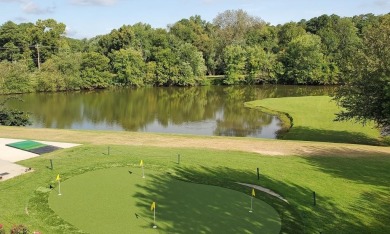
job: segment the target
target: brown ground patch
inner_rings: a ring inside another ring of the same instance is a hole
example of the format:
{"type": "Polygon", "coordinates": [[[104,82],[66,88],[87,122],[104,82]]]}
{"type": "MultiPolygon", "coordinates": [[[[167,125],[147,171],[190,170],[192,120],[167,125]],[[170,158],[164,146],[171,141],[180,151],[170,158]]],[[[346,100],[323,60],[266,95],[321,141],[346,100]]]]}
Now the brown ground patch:
{"type": "Polygon", "coordinates": [[[130,145],[138,145],[179,148],[181,147],[198,148],[204,148],[222,150],[229,150],[251,152],[258,153],[264,155],[282,155],[289,156],[293,155],[310,156],[336,156],[351,157],[362,156],[385,155],[390,156],[390,147],[371,146],[361,145],[330,143],[294,141],[273,140],[249,138],[197,136],[144,133],[132,132],[85,131],[54,129],[38,129],[19,127],[0,127],[0,137],[64,142],[69,142],[85,144],[91,144],[130,145]]]}

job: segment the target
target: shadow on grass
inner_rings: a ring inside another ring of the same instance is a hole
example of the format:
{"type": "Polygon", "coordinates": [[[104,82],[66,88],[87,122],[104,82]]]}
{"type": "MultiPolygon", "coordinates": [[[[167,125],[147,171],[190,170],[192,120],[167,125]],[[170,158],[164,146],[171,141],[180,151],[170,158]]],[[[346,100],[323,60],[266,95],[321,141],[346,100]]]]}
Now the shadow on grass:
{"type": "Polygon", "coordinates": [[[350,209],[355,211],[356,214],[365,214],[366,217],[373,217],[369,220],[365,220],[364,224],[360,222],[359,225],[354,225],[353,229],[341,221],[339,226],[352,234],[355,229],[356,233],[390,233],[390,228],[388,224],[390,221],[390,174],[388,173],[390,168],[390,155],[386,156],[381,156],[350,158],[338,158],[334,157],[330,160],[326,157],[306,157],[304,158],[307,162],[321,171],[334,177],[343,179],[354,183],[370,185],[367,190],[360,195],[358,200],[350,209]]]}
{"type": "Polygon", "coordinates": [[[384,192],[374,191],[376,192],[366,192],[361,195],[359,203],[357,203],[352,207],[358,212],[362,212],[369,213],[372,218],[371,222],[369,225],[371,233],[389,233],[390,229],[388,224],[390,223],[390,202],[389,197],[390,191],[384,192]]]}
{"type": "MultiPolygon", "coordinates": [[[[197,168],[177,167],[175,173],[162,177],[157,177],[152,180],[151,184],[142,188],[147,194],[158,197],[159,202],[165,206],[173,206],[175,202],[168,196],[172,180],[181,180],[189,182],[223,187],[245,193],[250,195],[250,188],[236,184],[237,181],[252,184],[258,185],[269,188],[278,193],[289,200],[290,205],[265,193],[259,192],[256,193],[256,198],[264,201],[272,206],[279,214],[282,221],[282,228],[280,233],[318,233],[326,231],[337,231],[341,233],[357,233],[363,230],[370,230],[353,214],[346,213],[332,202],[332,198],[325,197],[320,194],[317,195],[317,205],[313,206],[312,194],[312,190],[296,184],[289,184],[266,177],[262,176],[259,182],[253,172],[241,170],[237,170],[225,167],[216,167],[212,168],[202,167],[197,168]]],[[[188,220],[188,216],[182,215],[179,210],[177,213],[165,214],[168,217],[174,217],[174,221],[172,225],[172,229],[164,230],[168,233],[181,233],[176,230],[188,230],[192,233],[199,233],[201,230],[209,233],[237,233],[237,230],[232,229],[226,230],[221,230],[221,223],[211,219],[205,222],[201,222],[195,219],[188,220]],[[189,229],[189,226],[194,228],[189,229]]],[[[203,202],[195,197],[190,204],[184,204],[183,209],[190,209],[191,213],[198,214],[197,206],[201,206],[203,202]]],[[[141,208],[150,203],[150,195],[147,199],[144,194],[136,194],[136,198],[140,200],[138,206],[141,208]]],[[[239,202],[235,205],[242,207],[249,205],[239,202]]],[[[186,191],[182,191],[182,196],[191,196],[191,194],[186,194],[186,191]]],[[[243,217],[231,217],[229,218],[243,219],[243,217]]],[[[227,199],[223,197],[219,199],[227,199]]]]}
{"type": "Polygon", "coordinates": [[[373,185],[378,186],[382,186],[387,187],[390,191],[390,155],[386,156],[360,157],[354,158],[336,157],[332,157],[330,161],[328,157],[303,157],[309,164],[314,166],[320,170],[335,177],[351,180],[355,182],[373,185]]]}
{"type": "MultiPolygon", "coordinates": [[[[275,233],[275,229],[269,230],[265,227],[268,223],[272,225],[280,221],[267,218],[266,223],[250,217],[264,211],[260,210],[252,214],[249,213],[250,188],[234,183],[236,178],[248,178],[254,175],[244,171],[231,170],[227,168],[220,168],[213,170],[209,170],[205,167],[194,169],[177,167],[175,171],[165,176],[154,176],[148,185],[142,186],[142,190],[146,193],[138,193],[134,196],[139,200],[139,210],[145,210],[144,207],[151,203],[150,197],[154,197],[158,202],[157,206],[163,207],[165,211],[159,211],[164,217],[165,222],[171,223],[171,227],[165,227],[162,233],[275,233]],[[177,191],[175,184],[181,181],[190,182],[189,186],[195,186],[190,183],[201,184],[231,189],[248,195],[248,199],[240,201],[234,200],[227,196],[219,196],[219,194],[208,194],[207,196],[210,200],[205,201],[204,197],[197,199],[196,193],[188,193],[184,185],[181,191],[177,191]],[[223,213],[223,219],[217,219],[211,216],[201,208],[206,205],[210,213],[223,213]],[[227,199],[230,206],[234,206],[230,210],[242,212],[241,214],[233,213],[228,213],[224,207],[221,207],[221,203],[226,203],[227,199]],[[240,222],[240,228],[231,224],[238,221],[240,222]],[[184,203],[180,200],[191,201],[190,203],[184,203]],[[250,229],[255,226],[262,230],[250,229]],[[171,207],[181,207],[181,209],[175,209],[171,207]],[[176,197],[181,199],[173,199],[176,197]],[[146,198],[145,194],[149,195],[146,198]],[[242,229],[248,227],[248,229],[242,229]]],[[[285,206],[284,202],[276,200],[269,195],[267,203],[274,208],[285,206]]],[[[294,226],[294,230],[300,230],[300,226],[294,223],[299,223],[299,216],[295,221],[288,220],[290,223],[289,227],[294,226]]],[[[150,216],[149,212],[144,212],[141,216],[150,216]]],[[[288,219],[281,217],[283,222],[288,219]]],[[[256,196],[261,199],[261,195],[256,196]]]]}
{"type": "Polygon", "coordinates": [[[320,156],[341,157],[353,158],[362,157],[374,157],[378,156],[383,157],[388,157],[390,154],[390,147],[387,153],[385,149],[379,149],[374,148],[353,148],[345,146],[331,147],[327,147],[327,145],[321,146],[320,145],[314,146],[310,146],[306,145],[295,151],[296,155],[301,155],[320,156]]]}
{"type": "Polygon", "coordinates": [[[354,132],[342,131],[328,130],[308,128],[309,127],[294,126],[290,131],[281,137],[281,139],[290,140],[316,141],[321,142],[345,143],[356,144],[374,145],[379,146],[388,145],[386,141],[382,141],[378,138],[373,138],[362,133],[354,132]]]}

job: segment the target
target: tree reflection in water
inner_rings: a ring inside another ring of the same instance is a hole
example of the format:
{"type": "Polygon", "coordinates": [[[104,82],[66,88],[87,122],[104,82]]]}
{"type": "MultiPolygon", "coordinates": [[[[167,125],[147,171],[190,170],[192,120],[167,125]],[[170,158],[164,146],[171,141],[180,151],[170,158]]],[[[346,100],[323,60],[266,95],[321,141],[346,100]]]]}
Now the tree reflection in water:
{"type": "Polygon", "coordinates": [[[58,93],[44,93],[20,95],[24,102],[11,102],[9,105],[32,113],[33,127],[72,129],[87,129],[133,131],[158,132],[178,133],[204,135],[275,138],[275,133],[279,128],[279,121],[276,117],[251,109],[244,107],[244,102],[258,99],[291,96],[322,95],[328,94],[333,88],[301,86],[204,86],[186,88],[168,87],[127,88],[88,92],[58,93]]]}

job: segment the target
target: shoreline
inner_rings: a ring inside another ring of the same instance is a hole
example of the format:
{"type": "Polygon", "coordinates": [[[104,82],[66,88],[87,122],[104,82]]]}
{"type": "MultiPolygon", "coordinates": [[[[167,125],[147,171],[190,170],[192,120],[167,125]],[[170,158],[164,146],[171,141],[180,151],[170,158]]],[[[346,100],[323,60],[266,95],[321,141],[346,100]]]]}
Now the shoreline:
{"type": "Polygon", "coordinates": [[[78,130],[33,128],[0,126],[0,138],[6,138],[27,139],[45,141],[65,142],[81,144],[108,145],[123,145],[146,146],[177,148],[193,148],[238,151],[255,153],[260,155],[277,156],[324,156],[349,157],[390,156],[390,147],[340,143],[301,141],[254,138],[223,137],[215,136],[203,136],[153,133],[135,132],[97,131],[87,130],[78,130]]]}

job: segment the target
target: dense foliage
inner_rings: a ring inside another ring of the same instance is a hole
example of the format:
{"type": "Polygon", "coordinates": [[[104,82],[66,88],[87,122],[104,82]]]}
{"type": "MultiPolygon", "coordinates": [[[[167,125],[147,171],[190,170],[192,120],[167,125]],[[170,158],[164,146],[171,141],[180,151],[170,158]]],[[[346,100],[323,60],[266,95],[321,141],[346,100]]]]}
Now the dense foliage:
{"type": "Polygon", "coordinates": [[[355,54],[354,60],[357,62],[352,63],[352,68],[350,72],[346,72],[345,76],[348,80],[347,85],[342,86],[336,97],[341,107],[346,109],[337,115],[339,120],[344,120],[353,119],[365,123],[369,120],[373,120],[382,130],[383,135],[390,135],[390,41],[390,13],[376,20],[361,30],[363,42],[362,50],[355,54]]]}
{"type": "Polygon", "coordinates": [[[371,51],[372,47],[371,43],[377,40],[369,35],[388,16],[368,14],[351,17],[340,17],[336,15],[323,15],[315,18],[273,26],[258,17],[252,16],[241,10],[229,10],[217,15],[212,22],[203,21],[200,16],[193,16],[188,19],[183,19],[171,25],[166,29],[155,29],[146,24],[125,25],[106,34],[90,39],[73,39],[65,37],[65,25],[52,19],[39,20],[35,23],[23,23],[19,24],[9,21],[0,26],[0,93],[16,93],[58,91],[107,88],[115,85],[124,86],[188,86],[208,84],[207,75],[221,75],[222,83],[229,85],[234,84],[280,83],[285,84],[346,84],[348,75],[357,68],[356,54],[362,51],[371,51]]]}
{"type": "Polygon", "coordinates": [[[101,89],[113,86],[190,86],[207,84],[211,81],[205,75],[220,76],[220,83],[227,85],[272,83],[287,84],[344,85],[336,98],[345,111],[340,114],[338,119],[343,120],[356,117],[360,121],[373,120],[388,133],[390,120],[389,55],[389,15],[378,15],[368,14],[351,17],[340,17],[336,15],[323,15],[311,19],[274,26],[241,10],[228,10],[217,15],[212,22],[203,21],[200,16],[193,16],[188,19],[183,19],[171,25],[166,29],[154,28],[146,24],[125,25],[106,34],[90,39],[77,40],[65,37],[65,25],[52,19],[39,20],[35,23],[23,23],[19,24],[9,21],[0,26],[0,94],[35,92],[60,91],[87,89],[101,89]]]}

